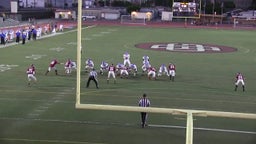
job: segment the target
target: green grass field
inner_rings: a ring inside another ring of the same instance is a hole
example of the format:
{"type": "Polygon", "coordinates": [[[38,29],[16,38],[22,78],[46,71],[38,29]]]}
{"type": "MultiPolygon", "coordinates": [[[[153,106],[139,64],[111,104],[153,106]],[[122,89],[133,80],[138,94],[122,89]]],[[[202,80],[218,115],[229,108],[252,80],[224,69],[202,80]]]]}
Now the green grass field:
{"type": "MultiPolygon", "coordinates": [[[[81,71],[81,103],[106,104],[132,106],[137,106],[139,100],[143,93],[147,93],[153,107],[188,109],[252,113],[256,114],[256,80],[255,76],[256,64],[255,31],[203,29],[160,28],[105,26],[83,29],[82,36],[82,69],[87,58],[92,58],[98,70],[100,63],[103,59],[110,63],[123,62],[122,55],[127,50],[131,55],[131,62],[137,64],[139,71],[139,75],[128,79],[117,78],[117,84],[113,84],[112,80],[108,85],[106,73],[98,78],[100,89],[96,89],[93,81],[88,89],[84,87],[89,74],[81,71]],[[185,53],[147,50],[136,48],[135,44],[148,42],[173,42],[207,44],[213,44],[237,48],[237,52],[227,53],[185,53]],[[171,82],[164,76],[159,78],[155,81],[141,75],[142,55],[149,55],[151,64],[157,68],[163,63],[167,64],[171,62],[175,64],[177,68],[175,82],[171,82]],[[241,86],[235,93],[234,88],[235,75],[238,71],[245,75],[246,91],[242,91],[241,86]]],[[[140,113],[130,112],[104,111],[75,109],[76,72],[74,70],[71,76],[64,75],[64,65],[58,65],[59,77],[52,72],[45,76],[44,74],[51,60],[56,57],[63,64],[68,57],[76,61],[76,31],[70,31],[62,34],[28,43],[24,45],[16,45],[0,49],[0,144],[50,144],[54,143],[73,144],[179,144],[185,144],[186,130],[185,132],[186,121],[185,117],[165,114],[149,114],[148,122],[149,126],[143,129],[140,126],[140,113]],[[29,87],[27,81],[26,69],[32,63],[36,66],[38,83],[29,87]]],[[[255,120],[203,117],[194,117],[194,143],[199,144],[256,144],[256,124],[255,120]]]]}

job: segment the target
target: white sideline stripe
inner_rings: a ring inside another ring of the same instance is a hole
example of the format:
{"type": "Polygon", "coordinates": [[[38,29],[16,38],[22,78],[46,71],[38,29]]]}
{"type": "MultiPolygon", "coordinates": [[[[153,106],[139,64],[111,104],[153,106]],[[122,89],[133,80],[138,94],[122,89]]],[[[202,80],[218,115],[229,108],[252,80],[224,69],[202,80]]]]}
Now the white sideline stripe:
{"type": "Polygon", "coordinates": [[[8,138],[0,138],[0,140],[7,141],[17,141],[32,142],[41,142],[54,143],[58,143],[73,144],[105,144],[107,143],[102,143],[88,142],[72,141],[68,141],[52,140],[45,140],[29,139],[24,139],[8,138]]]}
{"type": "MultiPolygon", "coordinates": [[[[249,134],[251,134],[256,135],[256,132],[248,131],[231,130],[226,129],[222,129],[206,128],[198,128],[194,127],[193,129],[195,130],[210,131],[219,132],[234,133],[249,134]]],[[[179,126],[165,125],[159,125],[149,124],[151,125],[147,125],[151,127],[167,128],[174,128],[181,129],[185,129],[187,128],[183,126],[179,126]]]]}
{"type": "MultiPolygon", "coordinates": [[[[52,33],[47,35],[43,35],[39,37],[36,38],[38,39],[42,39],[55,36],[67,33],[69,33],[77,31],[77,29],[73,29],[75,30],[65,31],[67,32],[62,32],[52,33]]],[[[6,48],[11,46],[20,44],[22,43],[17,43],[14,41],[10,43],[5,44],[7,45],[0,46],[0,50],[2,48],[6,48]]],[[[81,29],[83,29],[92,28],[98,26],[96,25],[91,25],[93,26],[88,26],[81,29]]],[[[26,43],[31,42],[34,40],[30,41],[27,40],[26,43]]]]}
{"type": "MultiPolygon", "coordinates": [[[[80,121],[64,120],[52,119],[48,119],[24,118],[16,118],[0,117],[0,120],[19,120],[17,121],[23,120],[34,121],[51,122],[67,123],[82,124],[90,124],[99,125],[103,125],[104,123],[92,121],[80,121]]],[[[208,131],[219,132],[232,133],[249,134],[256,135],[256,132],[252,131],[245,131],[235,130],[223,129],[205,128],[197,128],[195,127],[192,129],[197,130],[208,131]]],[[[171,128],[182,129],[186,129],[186,127],[182,126],[168,125],[164,125],[148,124],[149,127],[164,128],[171,128]]],[[[111,125],[115,125],[136,126],[136,124],[126,123],[107,123],[105,124],[111,125]]]]}

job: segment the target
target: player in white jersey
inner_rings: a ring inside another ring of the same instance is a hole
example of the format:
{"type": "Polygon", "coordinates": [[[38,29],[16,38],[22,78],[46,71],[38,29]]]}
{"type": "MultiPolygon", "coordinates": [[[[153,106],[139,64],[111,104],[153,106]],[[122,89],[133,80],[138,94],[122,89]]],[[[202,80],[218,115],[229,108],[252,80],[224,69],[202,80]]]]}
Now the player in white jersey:
{"type": "Polygon", "coordinates": [[[169,76],[167,68],[165,65],[166,64],[163,64],[159,67],[158,76],[166,75],[169,76]]]}
{"type": "Polygon", "coordinates": [[[116,71],[117,75],[120,75],[121,71],[121,68],[125,65],[121,63],[118,63],[116,66],[116,71]]]}
{"type": "Polygon", "coordinates": [[[120,76],[121,78],[125,77],[128,78],[128,74],[129,76],[127,69],[127,68],[124,64],[121,68],[120,72],[120,76]]]}
{"type": "Polygon", "coordinates": [[[11,28],[11,31],[10,29],[8,33],[9,37],[9,41],[13,41],[14,37],[14,32],[11,28]]]}
{"type": "Polygon", "coordinates": [[[143,64],[148,63],[149,63],[149,56],[146,55],[142,57],[143,63],[143,64]]]}
{"type": "Polygon", "coordinates": [[[130,66],[131,62],[130,61],[130,54],[127,52],[126,51],[123,55],[124,63],[122,63],[126,66],[130,66]]]}
{"type": "Polygon", "coordinates": [[[142,66],[142,70],[143,74],[145,72],[147,72],[147,71],[151,66],[149,62],[145,62],[145,64],[144,62],[142,66]]]}
{"type": "Polygon", "coordinates": [[[37,37],[41,37],[42,35],[42,28],[40,27],[38,27],[37,32],[37,37]]]}
{"type": "Polygon", "coordinates": [[[26,74],[27,72],[28,84],[29,85],[31,85],[31,81],[34,81],[35,84],[37,80],[37,78],[36,80],[35,73],[36,73],[34,65],[33,64],[27,69],[26,74]]]}
{"type": "Polygon", "coordinates": [[[134,76],[138,75],[137,74],[137,68],[136,64],[131,64],[129,68],[129,73],[133,73],[134,76]]]}
{"type": "Polygon", "coordinates": [[[103,61],[102,62],[100,66],[100,74],[104,75],[103,74],[104,71],[108,71],[109,65],[107,62],[103,61]]]}
{"type": "Polygon", "coordinates": [[[86,65],[85,66],[85,70],[86,72],[91,71],[94,67],[94,61],[93,63],[92,59],[88,58],[85,63],[86,65]]]}
{"type": "Polygon", "coordinates": [[[63,29],[63,24],[60,24],[59,27],[59,31],[61,31],[62,33],[63,29]]]}
{"type": "Polygon", "coordinates": [[[242,75],[239,71],[236,76],[235,89],[236,92],[237,90],[237,88],[240,83],[241,83],[243,90],[244,92],[245,90],[245,84],[243,75],[242,75]]]}
{"type": "Polygon", "coordinates": [[[73,69],[77,69],[76,64],[76,62],[72,61],[71,62],[71,68],[73,69]]]}

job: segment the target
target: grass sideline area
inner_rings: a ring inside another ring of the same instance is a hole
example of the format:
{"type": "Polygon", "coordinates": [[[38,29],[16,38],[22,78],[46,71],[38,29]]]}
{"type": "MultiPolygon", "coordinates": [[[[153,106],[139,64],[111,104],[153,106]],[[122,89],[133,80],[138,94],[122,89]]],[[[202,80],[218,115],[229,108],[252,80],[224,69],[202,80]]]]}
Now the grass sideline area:
{"type": "MultiPolygon", "coordinates": [[[[256,82],[255,73],[256,69],[255,48],[255,31],[210,29],[159,28],[142,27],[104,26],[97,26],[90,28],[84,28],[82,36],[82,69],[87,58],[92,58],[98,71],[101,60],[116,64],[123,61],[122,54],[127,50],[131,55],[131,62],[137,64],[140,75],[126,79],[117,78],[117,85],[111,81],[108,85],[106,73],[98,77],[100,89],[96,89],[92,82],[89,89],[84,87],[89,74],[81,71],[81,102],[86,103],[137,106],[139,99],[143,93],[147,93],[153,107],[207,110],[252,113],[256,113],[256,91],[255,86],[256,82]],[[234,47],[238,51],[229,53],[187,53],[149,50],[136,48],[135,44],[148,42],[173,42],[207,44],[234,47]],[[154,81],[141,74],[142,56],[149,55],[151,64],[157,68],[163,63],[167,64],[173,62],[177,67],[177,75],[174,82],[170,82],[167,77],[163,76],[154,81]],[[237,92],[234,91],[234,81],[236,72],[242,72],[246,79],[246,91],[242,92],[240,86],[237,92]]],[[[55,57],[64,64],[67,58],[76,59],[76,31],[69,32],[27,43],[23,45],[19,44],[4,48],[0,48],[1,69],[0,74],[1,81],[0,86],[0,144],[32,144],[36,143],[45,144],[57,143],[84,144],[137,144],[142,143],[153,144],[158,143],[165,144],[170,143],[185,144],[185,131],[186,121],[185,117],[163,114],[149,114],[148,125],[145,129],[140,128],[140,114],[131,112],[96,111],[90,110],[75,110],[75,97],[76,75],[74,71],[70,77],[64,74],[64,65],[58,65],[59,77],[52,72],[45,76],[44,74],[51,60],[55,57]],[[26,68],[32,63],[36,66],[38,83],[28,88],[27,84],[26,68]]],[[[194,117],[194,143],[207,144],[224,144],[228,143],[237,144],[256,144],[256,125],[255,120],[251,120],[220,118],[194,117]]]]}

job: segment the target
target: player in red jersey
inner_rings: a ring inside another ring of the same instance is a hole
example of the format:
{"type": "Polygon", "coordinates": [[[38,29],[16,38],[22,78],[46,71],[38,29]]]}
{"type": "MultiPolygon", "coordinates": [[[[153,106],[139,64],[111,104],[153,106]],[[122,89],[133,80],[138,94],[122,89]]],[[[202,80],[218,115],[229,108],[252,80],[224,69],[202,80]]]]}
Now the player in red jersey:
{"type": "Polygon", "coordinates": [[[168,67],[169,72],[170,80],[174,81],[174,78],[176,74],[176,66],[174,64],[170,63],[168,67]]]}
{"type": "Polygon", "coordinates": [[[65,64],[65,68],[64,66],[65,70],[66,75],[67,74],[71,74],[72,68],[72,61],[69,59],[68,58],[65,64]]]}
{"type": "Polygon", "coordinates": [[[114,79],[114,83],[116,83],[116,79],[115,74],[116,68],[112,63],[110,67],[109,65],[108,74],[107,83],[109,83],[109,79],[111,75],[114,79]]]}
{"type": "Polygon", "coordinates": [[[31,84],[32,79],[34,82],[34,84],[37,80],[35,76],[35,72],[36,73],[34,65],[32,64],[29,68],[28,66],[27,72],[26,70],[28,81],[28,85],[32,85],[31,84]]]}
{"type": "Polygon", "coordinates": [[[156,69],[154,67],[150,67],[149,69],[148,67],[148,79],[154,78],[152,79],[156,80],[156,69]]]}
{"type": "Polygon", "coordinates": [[[61,64],[56,60],[58,59],[53,59],[49,65],[48,69],[45,74],[46,76],[48,73],[49,72],[53,69],[55,70],[55,74],[58,75],[56,67],[57,64],[61,64]]]}
{"type": "Polygon", "coordinates": [[[245,86],[244,77],[239,71],[236,76],[235,89],[236,92],[237,90],[237,88],[240,83],[242,84],[243,91],[245,91],[245,86]]]}

